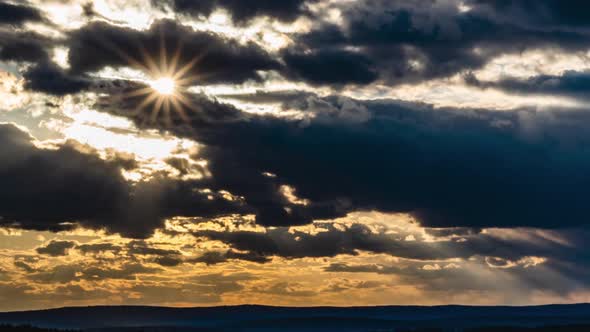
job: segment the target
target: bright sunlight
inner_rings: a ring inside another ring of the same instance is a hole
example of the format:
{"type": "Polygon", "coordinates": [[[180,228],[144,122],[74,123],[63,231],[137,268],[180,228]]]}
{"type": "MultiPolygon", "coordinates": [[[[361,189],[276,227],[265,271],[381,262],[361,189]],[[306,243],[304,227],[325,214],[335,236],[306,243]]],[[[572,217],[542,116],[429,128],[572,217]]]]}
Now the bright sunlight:
{"type": "Polygon", "coordinates": [[[165,95],[170,95],[174,93],[176,84],[175,85],[175,81],[171,78],[167,77],[162,77],[150,83],[151,87],[155,90],[160,94],[165,95]]]}

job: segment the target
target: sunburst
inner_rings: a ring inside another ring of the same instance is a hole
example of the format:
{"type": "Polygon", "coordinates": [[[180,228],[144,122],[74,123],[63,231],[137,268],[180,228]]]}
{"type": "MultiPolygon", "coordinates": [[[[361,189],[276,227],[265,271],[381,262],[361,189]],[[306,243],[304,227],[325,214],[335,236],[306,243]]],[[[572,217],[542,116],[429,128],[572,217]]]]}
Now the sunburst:
{"type": "Polygon", "coordinates": [[[142,98],[132,114],[142,114],[146,109],[150,110],[148,121],[155,122],[162,118],[167,125],[172,124],[172,110],[185,122],[190,121],[186,110],[198,111],[197,106],[192,103],[187,89],[195,82],[205,79],[204,75],[195,74],[199,61],[203,58],[207,51],[203,49],[200,55],[185,63],[180,63],[182,52],[182,41],[178,42],[175,51],[169,55],[164,36],[161,31],[159,50],[159,54],[155,57],[147,51],[145,47],[138,43],[138,47],[140,58],[136,58],[111,43],[103,43],[110,49],[123,59],[132,67],[138,69],[147,74],[149,78],[141,83],[142,87],[134,89],[123,94],[123,98],[142,98]]]}
{"type": "Polygon", "coordinates": [[[163,77],[151,82],[150,81],[150,86],[160,94],[165,95],[171,95],[174,93],[176,84],[174,80],[171,78],[167,77],[163,77]]]}

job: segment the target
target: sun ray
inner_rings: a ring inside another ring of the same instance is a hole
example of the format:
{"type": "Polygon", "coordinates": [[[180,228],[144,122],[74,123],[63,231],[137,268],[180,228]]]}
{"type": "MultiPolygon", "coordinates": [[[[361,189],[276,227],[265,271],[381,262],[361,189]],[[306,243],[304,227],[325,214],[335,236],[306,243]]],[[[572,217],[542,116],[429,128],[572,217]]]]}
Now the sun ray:
{"type": "Polygon", "coordinates": [[[199,60],[199,58],[195,58],[181,68],[175,73],[172,76],[172,78],[176,80],[181,78],[190,70],[196,65],[199,60]]]}
{"type": "Polygon", "coordinates": [[[206,80],[216,74],[214,73],[216,72],[209,72],[211,73],[203,74],[201,73],[183,77],[178,79],[174,79],[178,86],[189,86],[193,84],[195,82],[202,81],[206,80]]]}
{"type": "Polygon", "coordinates": [[[150,68],[136,59],[126,53],[116,45],[114,43],[110,42],[105,39],[96,36],[96,40],[101,44],[116,54],[124,60],[128,62],[128,64],[135,68],[139,70],[146,71],[150,71],[150,68]]]}
{"type": "Polygon", "coordinates": [[[172,125],[172,121],[170,113],[170,104],[171,98],[165,98],[164,103],[163,111],[165,124],[169,127],[173,126],[172,125]]]}
{"type": "Polygon", "coordinates": [[[145,107],[146,107],[153,102],[160,96],[158,94],[152,93],[137,106],[134,111],[132,115],[136,115],[141,113],[145,107]]]}
{"type": "Polygon", "coordinates": [[[160,30],[160,73],[165,74],[163,75],[168,75],[168,65],[167,56],[166,41],[163,30],[161,28],[160,30]]]}
{"type": "Polygon", "coordinates": [[[153,123],[155,123],[158,117],[165,99],[165,97],[160,95],[156,101],[152,110],[151,116],[150,117],[150,121],[153,123]]]}
{"type": "Polygon", "coordinates": [[[196,57],[195,57],[190,61],[186,64],[173,75],[172,78],[176,80],[181,78],[197,64],[202,60],[205,55],[205,51],[203,53],[196,57]]]}
{"type": "Polygon", "coordinates": [[[191,120],[190,119],[185,111],[183,105],[175,98],[170,99],[172,105],[177,113],[184,122],[188,122],[191,120]]]}
{"type": "Polygon", "coordinates": [[[177,98],[178,101],[194,112],[200,112],[200,110],[184,96],[182,95],[178,95],[177,98]]]}
{"type": "Polygon", "coordinates": [[[175,73],[179,63],[181,54],[183,47],[183,42],[179,41],[174,54],[169,64],[167,75],[171,77],[174,76],[175,73]]]}
{"type": "Polygon", "coordinates": [[[156,64],[151,55],[143,45],[139,44],[138,46],[140,53],[142,56],[147,65],[150,69],[151,73],[152,73],[156,76],[162,76],[162,72],[160,70],[158,65],[156,64]]]}
{"type": "Polygon", "coordinates": [[[153,93],[153,88],[149,87],[144,87],[146,88],[141,88],[125,93],[124,96],[128,98],[137,97],[153,93]]]}
{"type": "Polygon", "coordinates": [[[136,46],[139,51],[139,59],[135,59],[113,45],[108,47],[127,61],[132,67],[140,69],[150,76],[150,79],[142,82],[142,86],[123,94],[123,98],[143,98],[135,108],[133,112],[134,116],[146,111],[147,106],[151,107],[147,115],[142,118],[143,122],[152,121],[150,122],[163,121],[168,126],[172,125],[177,118],[189,123],[191,119],[188,112],[200,112],[198,107],[187,89],[197,82],[207,79],[210,75],[199,73],[195,69],[208,53],[208,47],[204,46],[199,55],[193,57],[187,62],[183,61],[183,40],[178,40],[173,51],[169,55],[169,39],[161,29],[159,37],[159,48],[147,50],[138,40],[136,46]],[[173,117],[172,112],[179,117],[173,117]]]}
{"type": "Polygon", "coordinates": [[[175,82],[180,86],[186,86],[190,85],[194,82],[205,79],[207,77],[204,75],[190,75],[192,76],[188,76],[175,80],[175,82]]]}
{"type": "Polygon", "coordinates": [[[139,61],[138,61],[130,56],[126,55],[125,53],[121,51],[120,56],[122,57],[135,68],[141,70],[150,70],[149,67],[146,66],[139,61]]]}

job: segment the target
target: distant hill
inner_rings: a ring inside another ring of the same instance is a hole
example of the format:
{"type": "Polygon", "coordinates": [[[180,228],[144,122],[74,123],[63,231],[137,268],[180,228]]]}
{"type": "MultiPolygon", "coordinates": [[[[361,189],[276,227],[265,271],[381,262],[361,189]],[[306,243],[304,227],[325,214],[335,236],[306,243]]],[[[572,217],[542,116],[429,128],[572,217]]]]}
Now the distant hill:
{"type": "Polygon", "coordinates": [[[240,306],[201,308],[182,308],[126,306],[73,307],[47,310],[0,313],[0,324],[37,326],[41,328],[80,329],[99,331],[150,331],[154,332],[181,331],[321,331],[393,331],[409,329],[425,329],[432,328],[448,330],[460,329],[491,328],[484,331],[521,331],[525,328],[553,327],[542,331],[566,331],[564,326],[571,326],[570,331],[590,331],[590,304],[520,307],[504,307],[437,306],[433,307],[407,306],[360,307],[335,308],[329,307],[291,308],[286,307],[240,306]]]}

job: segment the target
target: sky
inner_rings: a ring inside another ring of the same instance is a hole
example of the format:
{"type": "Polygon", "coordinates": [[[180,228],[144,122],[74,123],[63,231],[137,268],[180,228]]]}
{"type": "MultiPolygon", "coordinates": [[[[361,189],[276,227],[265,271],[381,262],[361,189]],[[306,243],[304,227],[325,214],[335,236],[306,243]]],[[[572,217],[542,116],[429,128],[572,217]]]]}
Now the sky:
{"type": "Polygon", "coordinates": [[[0,0],[0,311],[94,305],[209,306],[251,304],[294,306],[428,305],[451,304],[486,305],[523,305],[590,302],[589,220],[590,208],[590,5],[587,1],[529,0],[93,0],[0,0]]]}

